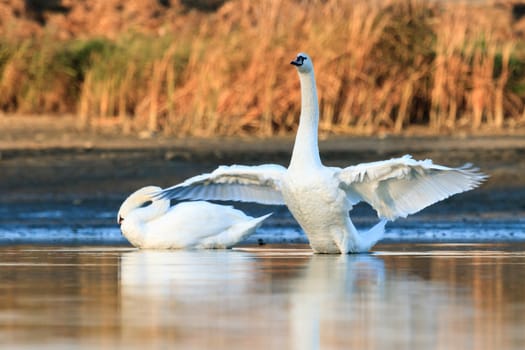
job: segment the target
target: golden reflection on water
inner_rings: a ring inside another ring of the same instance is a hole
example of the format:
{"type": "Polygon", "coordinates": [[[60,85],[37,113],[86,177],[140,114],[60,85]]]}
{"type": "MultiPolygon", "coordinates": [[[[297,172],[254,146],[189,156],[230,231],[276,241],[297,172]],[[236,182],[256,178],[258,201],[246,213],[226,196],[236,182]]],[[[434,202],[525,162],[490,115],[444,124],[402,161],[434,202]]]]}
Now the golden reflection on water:
{"type": "Polygon", "coordinates": [[[308,249],[245,249],[230,251],[143,251],[119,248],[0,247],[0,345],[21,348],[136,348],[247,349],[336,349],[343,348],[366,349],[525,349],[525,245],[514,244],[501,246],[478,245],[455,246],[382,245],[375,254],[339,256],[312,255],[308,249]]]}

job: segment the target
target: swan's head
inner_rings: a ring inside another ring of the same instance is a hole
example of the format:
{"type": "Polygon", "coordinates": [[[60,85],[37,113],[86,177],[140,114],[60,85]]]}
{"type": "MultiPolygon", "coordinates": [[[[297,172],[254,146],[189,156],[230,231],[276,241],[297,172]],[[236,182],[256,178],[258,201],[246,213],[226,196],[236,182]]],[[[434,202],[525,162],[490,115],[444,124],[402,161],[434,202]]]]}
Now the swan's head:
{"type": "Polygon", "coordinates": [[[294,60],[290,62],[292,65],[296,66],[297,70],[301,73],[309,73],[313,71],[313,64],[311,59],[307,54],[303,53],[299,53],[294,60]]]}
{"type": "Polygon", "coordinates": [[[152,196],[159,191],[163,189],[157,186],[146,186],[136,191],[126,198],[119,209],[117,216],[117,221],[120,225],[122,222],[132,210],[136,209],[140,207],[144,204],[150,201],[153,201],[152,196]]]}

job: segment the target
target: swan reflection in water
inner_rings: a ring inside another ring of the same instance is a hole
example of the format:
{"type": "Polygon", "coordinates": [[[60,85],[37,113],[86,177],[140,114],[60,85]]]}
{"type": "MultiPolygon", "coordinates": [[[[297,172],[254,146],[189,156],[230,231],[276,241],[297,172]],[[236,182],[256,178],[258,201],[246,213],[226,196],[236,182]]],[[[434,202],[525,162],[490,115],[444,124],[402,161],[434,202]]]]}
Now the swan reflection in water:
{"type": "Polygon", "coordinates": [[[263,343],[273,346],[305,349],[319,343],[321,320],[327,317],[347,317],[338,314],[352,298],[360,299],[364,294],[380,295],[384,286],[384,264],[382,260],[369,255],[347,256],[313,256],[309,252],[293,255],[255,254],[239,251],[155,251],[142,250],[123,253],[120,266],[122,318],[146,329],[152,338],[158,337],[160,332],[164,338],[173,337],[178,343],[195,345],[195,341],[202,342],[202,346],[212,346],[218,342],[236,338],[241,329],[245,336],[257,338],[266,334],[263,343]]]}
{"type": "MultiPolygon", "coordinates": [[[[353,318],[352,314],[356,310],[351,310],[356,304],[365,302],[368,295],[384,295],[385,269],[383,260],[369,255],[342,255],[336,258],[324,255],[314,255],[308,262],[302,275],[292,282],[294,291],[292,295],[290,314],[292,338],[292,345],[294,349],[320,349],[322,344],[327,344],[321,338],[335,326],[338,322],[353,318]],[[325,329],[324,325],[328,325],[325,329]]],[[[342,332],[347,337],[352,329],[347,329],[342,332]]],[[[349,340],[343,340],[344,344],[349,340]]]]}
{"type": "Polygon", "coordinates": [[[385,348],[397,342],[421,347],[432,346],[438,339],[446,344],[472,345],[472,333],[466,332],[461,317],[472,313],[472,300],[463,294],[451,291],[446,282],[426,280],[399,270],[385,268],[385,256],[359,255],[323,256],[299,250],[297,254],[285,254],[266,251],[141,251],[124,252],[120,265],[122,317],[130,327],[124,327],[123,336],[136,337],[135,331],[140,326],[142,332],[140,336],[173,341],[182,346],[224,348],[233,343],[242,347],[244,343],[252,348],[284,348],[307,349],[347,346],[362,348],[385,348]]]}

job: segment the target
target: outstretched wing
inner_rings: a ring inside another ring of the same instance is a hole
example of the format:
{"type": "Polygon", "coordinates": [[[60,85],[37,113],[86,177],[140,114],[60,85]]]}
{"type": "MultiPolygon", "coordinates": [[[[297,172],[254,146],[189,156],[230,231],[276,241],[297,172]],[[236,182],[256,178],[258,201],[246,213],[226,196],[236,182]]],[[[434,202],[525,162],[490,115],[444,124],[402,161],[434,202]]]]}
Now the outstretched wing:
{"type": "Polygon", "coordinates": [[[281,177],[287,170],[282,166],[274,164],[264,164],[266,165],[252,166],[235,165],[229,166],[221,166],[212,172],[192,177],[181,183],[163,190],[156,194],[154,198],[205,200],[227,200],[249,202],[255,202],[263,204],[267,204],[280,205],[284,204],[281,192],[281,177]]]}
{"type": "Polygon", "coordinates": [[[341,188],[345,190],[350,200],[354,203],[361,201],[367,202],[377,211],[379,216],[392,220],[399,217],[403,217],[415,213],[432,204],[455,194],[475,188],[488,177],[470,164],[457,168],[451,168],[434,164],[431,160],[417,161],[407,155],[401,158],[395,158],[390,160],[368,163],[364,163],[342,169],[337,175],[341,183],[341,188]]]}

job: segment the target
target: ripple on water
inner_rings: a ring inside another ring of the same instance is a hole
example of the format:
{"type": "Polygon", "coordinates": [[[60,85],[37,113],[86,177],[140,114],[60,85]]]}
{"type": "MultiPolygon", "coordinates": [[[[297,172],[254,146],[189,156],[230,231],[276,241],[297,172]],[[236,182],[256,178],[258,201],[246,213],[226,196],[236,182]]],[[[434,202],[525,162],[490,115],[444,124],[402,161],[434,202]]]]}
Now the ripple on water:
{"type": "MultiPolygon", "coordinates": [[[[485,221],[481,223],[461,222],[426,222],[422,223],[406,222],[388,224],[383,242],[486,242],[525,241],[525,231],[523,221],[485,221]]],[[[0,244],[29,244],[33,243],[48,244],[94,244],[98,245],[111,244],[127,244],[126,240],[121,234],[117,225],[100,224],[100,220],[94,218],[92,226],[87,220],[79,224],[73,224],[50,220],[48,218],[46,222],[32,221],[32,225],[24,225],[19,222],[0,225],[0,244]]],[[[243,243],[248,244],[308,243],[306,237],[298,226],[274,226],[270,219],[243,243]]],[[[54,212],[52,214],[58,217],[62,215],[54,212]]],[[[39,218],[40,214],[34,217],[39,218]]]]}

